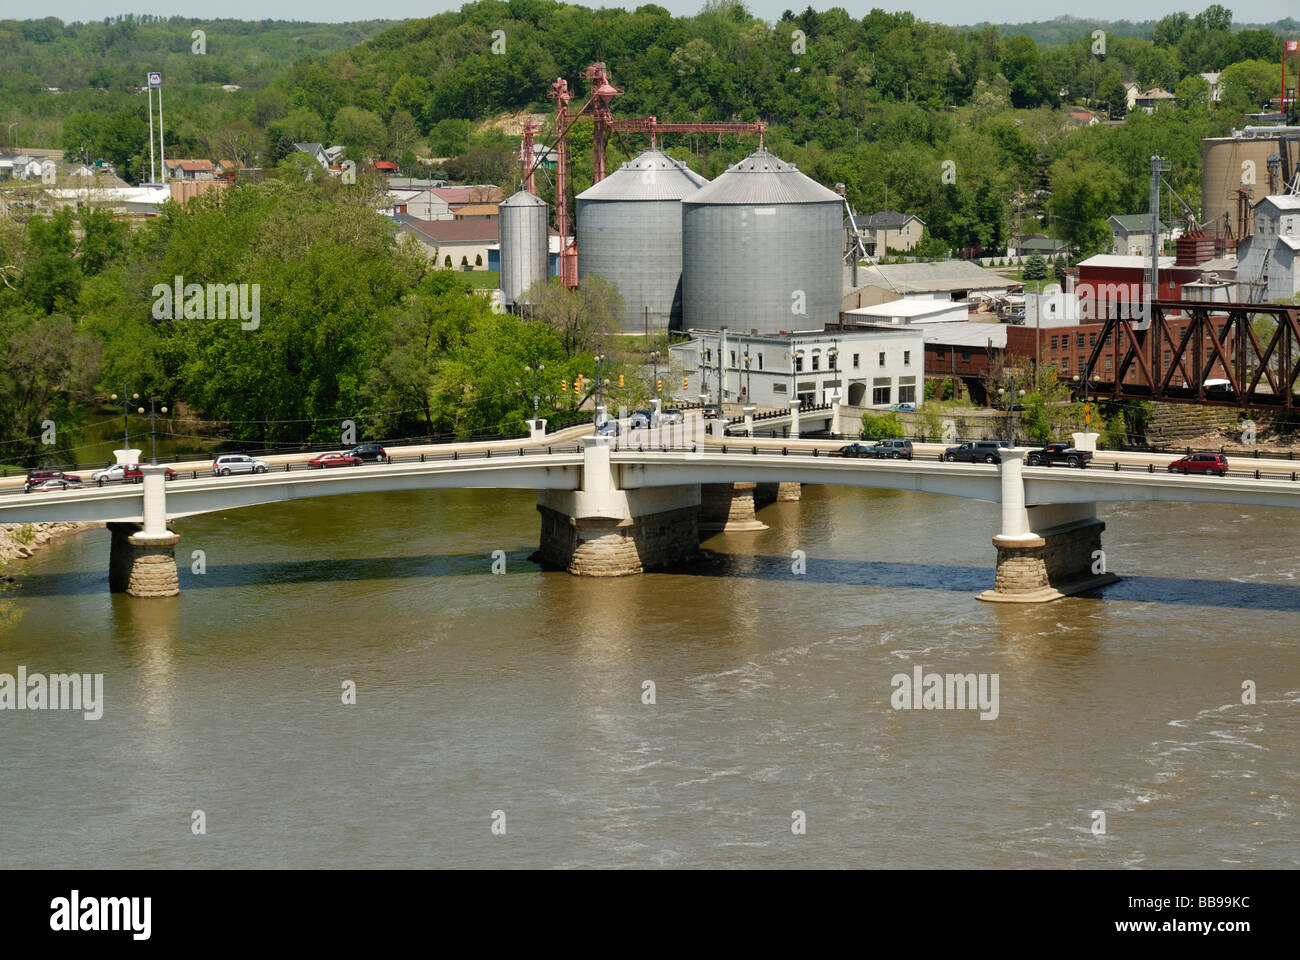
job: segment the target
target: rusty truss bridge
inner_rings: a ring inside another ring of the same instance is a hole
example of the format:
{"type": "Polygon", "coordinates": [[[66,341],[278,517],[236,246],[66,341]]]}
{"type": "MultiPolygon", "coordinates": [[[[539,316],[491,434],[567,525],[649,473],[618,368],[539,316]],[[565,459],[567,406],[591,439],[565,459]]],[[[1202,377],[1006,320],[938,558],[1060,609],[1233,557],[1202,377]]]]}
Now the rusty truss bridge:
{"type": "Polygon", "coordinates": [[[1150,319],[1107,318],[1080,377],[1092,395],[1236,407],[1243,409],[1288,410],[1300,408],[1296,382],[1300,374],[1300,308],[1294,305],[1192,301],[1156,301],[1150,304],[1150,319]]]}

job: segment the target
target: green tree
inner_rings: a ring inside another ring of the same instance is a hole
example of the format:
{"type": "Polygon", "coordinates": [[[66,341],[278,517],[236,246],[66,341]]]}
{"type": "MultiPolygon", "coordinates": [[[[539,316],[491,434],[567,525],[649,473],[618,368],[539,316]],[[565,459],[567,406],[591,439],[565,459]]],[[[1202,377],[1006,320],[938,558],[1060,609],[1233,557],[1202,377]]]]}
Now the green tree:
{"type": "Polygon", "coordinates": [[[1039,254],[1034,252],[1025,262],[1022,274],[1022,278],[1027,281],[1036,281],[1046,279],[1048,274],[1046,260],[1039,254]]]}

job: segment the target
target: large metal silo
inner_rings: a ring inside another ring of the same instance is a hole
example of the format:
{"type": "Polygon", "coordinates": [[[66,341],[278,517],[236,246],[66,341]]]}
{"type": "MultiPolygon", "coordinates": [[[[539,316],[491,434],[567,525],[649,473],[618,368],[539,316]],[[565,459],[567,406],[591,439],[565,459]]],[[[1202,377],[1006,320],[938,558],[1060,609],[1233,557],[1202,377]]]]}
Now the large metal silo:
{"type": "Polygon", "coordinates": [[[522,189],[499,204],[499,231],[501,266],[500,285],[505,306],[513,306],[536,281],[548,279],[548,208],[546,202],[522,189]]]}
{"type": "Polygon", "coordinates": [[[680,327],[682,263],[682,199],[699,191],[708,181],[662,151],[654,149],[644,152],[576,198],[579,282],[593,274],[615,285],[624,301],[623,328],[624,332],[661,332],[680,327]]]}
{"type": "Polygon", "coordinates": [[[842,303],[843,198],[761,148],[683,202],[683,327],[764,332],[821,329],[838,318],[842,303]]]}

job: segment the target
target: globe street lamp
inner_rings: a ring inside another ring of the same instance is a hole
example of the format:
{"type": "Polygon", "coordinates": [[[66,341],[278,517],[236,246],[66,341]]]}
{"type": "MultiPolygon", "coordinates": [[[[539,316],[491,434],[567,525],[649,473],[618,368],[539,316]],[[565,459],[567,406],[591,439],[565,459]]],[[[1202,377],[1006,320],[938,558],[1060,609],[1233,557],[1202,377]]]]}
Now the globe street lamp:
{"type": "Polygon", "coordinates": [[[124,437],[123,450],[129,449],[128,415],[131,402],[139,400],[139,395],[134,393],[128,398],[124,387],[123,393],[120,397],[116,393],[111,395],[111,400],[115,402],[121,401],[123,407],[124,429],[124,437]]]}
{"type": "Polygon", "coordinates": [[[1000,398],[1004,398],[1007,404],[1009,439],[1011,448],[1016,446],[1014,411],[1017,399],[1022,398],[1026,395],[1026,391],[1021,389],[1017,392],[1014,378],[1011,379],[1010,388],[999,388],[998,393],[1000,398]]]}
{"type": "MultiPolygon", "coordinates": [[[[157,466],[156,447],[156,413],[167,414],[169,409],[165,406],[158,407],[160,397],[152,396],[148,399],[149,405],[151,444],[151,463],[157,466]]],[[[145,407],[138,407],[137,412],[142,415],[146,412],[145,407]]]]}

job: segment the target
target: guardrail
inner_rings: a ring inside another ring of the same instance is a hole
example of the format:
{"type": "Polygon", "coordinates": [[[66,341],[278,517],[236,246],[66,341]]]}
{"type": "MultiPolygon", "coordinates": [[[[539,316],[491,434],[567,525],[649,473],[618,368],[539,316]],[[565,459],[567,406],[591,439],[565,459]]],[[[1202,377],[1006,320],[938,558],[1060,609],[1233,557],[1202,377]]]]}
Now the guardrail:
{"type": "MultiPolygon", "coordinates": [[[[513,450],[454,451],[440,454],[422,453],[418,455],[391,457],[386,461],[335,468],[313,468],[304,463],[288,463],[263,473],[342,472],[364,465],[384,465],[416,463],[501,460],[584,452],[582,444],[528,448],[521,446],[513,450]]],[[[726,444],[701,450],[698,444],[692,443],[689,448],[664,446],[650,447],[643,443],[616,447],[618,452],[674,452],[741,457],[778,454],[776,448],[726,444]]],[[[1229,469],[1223,476],[1234,479],[1277,480],[1300,483],[1300,472],[1257,469],[1229,469]]],[[[816,448],[795,448],[784,446],[779,449],[779,456],[812,459],[891,459],[887,458],[842,456],[816,448]]],[[[1114,461],[1108,467],[1095,464],[1086,468],[1095,472],[1140,473],[1180,472],[1157,467],[1153,464],[1122,464],[1114,461]]],[[[170,479],[226,479],[205,471],[194,470],[170,479]]],[[[117,480],[99,486],[137,485],[139,480],[117,480]]],[[[1043,469],[1076,470],[1081,468],[1044,464],[1043,469]]],[[[969,464],[962,462],[966,466],[996,466],[988,464],[969,464]]],[[[1271,466],[1288,461],[1276,460],[1271,466]]],[[[945,462],[940,454],[937,462],[945,462]]],[[[235,478],[244,474],[230,474],[235,478]]]]}

